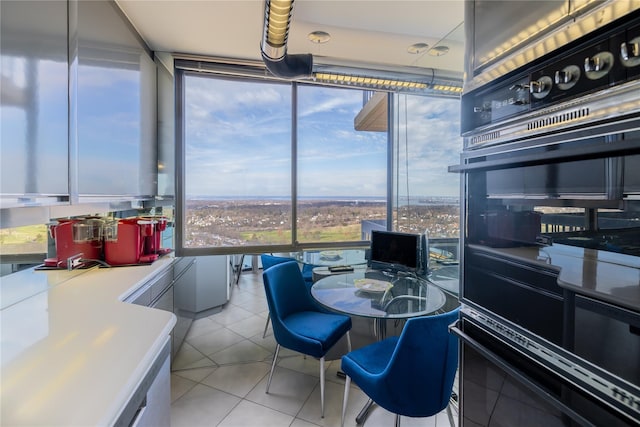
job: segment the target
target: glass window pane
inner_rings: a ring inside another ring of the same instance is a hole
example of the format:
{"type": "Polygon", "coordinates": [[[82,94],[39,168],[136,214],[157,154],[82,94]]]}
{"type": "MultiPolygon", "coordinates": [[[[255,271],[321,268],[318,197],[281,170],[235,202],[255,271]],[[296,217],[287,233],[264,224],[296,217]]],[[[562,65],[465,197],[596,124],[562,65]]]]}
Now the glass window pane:
{"type": "Polygon", "coordinates": [[[459,163],[459,156],[462,149],[462,139],[460,135],[460,99],[453,99],[406,95],[397,95],[396,100],[396,108],[394,144],[393,202],[394,230],[398,231],[423,233],[427,229],[430,238],[459,238],[459,205],[460,183],[458,174],[448,172],[448,166],[459,163]]]}
{"type": "Polygon", "coordinates": [[[186,220],[184,246],[188,248],[280,244],[289,244],[291,240],[291,91],[290,85],[185,75],[185,214],[186,220]]]}
{"type": "Polygon", "coordinates": [[[341,242],[362,240],[362,220],[384,221],[386,214],[386,186],[387,132],[355,131],[354,119],[363,107],[363,90],[310,86],[299,86],[298,91],[298,163],[297,240],[302,243],[319,242],[341,242]]]}

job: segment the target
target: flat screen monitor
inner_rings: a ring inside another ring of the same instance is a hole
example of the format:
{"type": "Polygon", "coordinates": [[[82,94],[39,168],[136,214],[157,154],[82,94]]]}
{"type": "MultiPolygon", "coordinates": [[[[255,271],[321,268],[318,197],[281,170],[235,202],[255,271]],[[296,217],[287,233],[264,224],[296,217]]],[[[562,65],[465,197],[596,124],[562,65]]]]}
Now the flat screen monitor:
{"type": "Polygon", "coordinates": [[[420,265],[420,256],[421,236],[417,234],[375,230],[371,231],[371,243],[370,260],[372,268],[382,269],[403,270],[416,271],[420,265]]]}

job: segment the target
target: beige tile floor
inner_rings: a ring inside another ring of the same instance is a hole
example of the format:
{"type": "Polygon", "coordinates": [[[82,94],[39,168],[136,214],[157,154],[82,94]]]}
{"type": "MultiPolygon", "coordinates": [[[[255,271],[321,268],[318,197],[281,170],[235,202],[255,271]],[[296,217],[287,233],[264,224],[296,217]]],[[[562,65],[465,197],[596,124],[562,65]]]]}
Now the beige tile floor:
{"type": "MultiPolygon", "coordinates": [[[[219,313],[194,321],[183,345],[173,361],[171,381],[171,423],[173,427],[218,426],[278,426],[304,427],[309,426],[340,426],[344,381],[336,375],[340,365],[339,353],[335,360],[326,362],[325,417],[320,417],[319,361],[282,348],[268,395],[264,392],[276,343],[270,329],[263,340],[262,335],[268,312],[261,275],[243,272],[239,284],[234,288],[231,299],[219,313]]],[[[345,426],[356,426],[355,417],[368,399],[352,382],[345,426]]],[[[450,425],[445,411],[429,418],[402,418],[402,425],[407,427],[416,426],[446,427],[450,425]]],[[[365,422],[366,426],[394,426],[394,415],[379,407],[374,407],[365,422]]],[[[358,346],[358,339],[352,333],[354,348],[358,346]]]]}

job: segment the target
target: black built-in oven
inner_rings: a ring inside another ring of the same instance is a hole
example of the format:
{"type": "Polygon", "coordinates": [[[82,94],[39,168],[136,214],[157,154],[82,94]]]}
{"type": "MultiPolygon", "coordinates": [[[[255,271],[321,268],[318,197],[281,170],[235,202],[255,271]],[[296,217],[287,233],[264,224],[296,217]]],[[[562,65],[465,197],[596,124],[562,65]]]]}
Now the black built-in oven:
{"type": "Polygon", "coordinates": [[[636,10],[592,32],[463,95],[462,106],[464,148],[460,165],[449,169],[461,173],[463,202],[461,212],[461,321],[451,330],[461,337],[460,416],[461,425],[512,426],[572,425],[617,426],[640,425],[640,10],[636,10]]]}

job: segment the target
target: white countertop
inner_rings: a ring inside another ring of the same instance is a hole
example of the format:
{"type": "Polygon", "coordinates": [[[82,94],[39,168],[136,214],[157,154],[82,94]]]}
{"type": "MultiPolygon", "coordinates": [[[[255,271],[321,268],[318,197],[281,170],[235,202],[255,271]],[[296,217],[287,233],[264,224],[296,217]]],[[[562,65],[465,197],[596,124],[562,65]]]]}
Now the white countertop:
{"type": "Polygon", "coordinates": [[[174,313],[121,302],[125,298],[150,279],[170,266],[174,258],[166,257],[146,266],[85,270],[81,273],[31,270],[4,277],[0,285],[3,308],[0,312],[1,412],[0,425],[74,425],[79,426],[110,425],[115,421],[162,348],[176,321],[174,313]],[[24,285],[22,290],[18,285],[21,280],[24,285]]]}
{"type": "Polygon", "coordinates": [[[617,253],[558,244],[544,247],[488,248],[477,245],[478,249],[493,252],[507,254],[512,257],[519,258],[527,262],[532,262],[559,272],[558,281],[559,286],[579,294],[585,295],[601,301],[609,302],[634,311],[640,311],[640,258],[617,253]]]}

